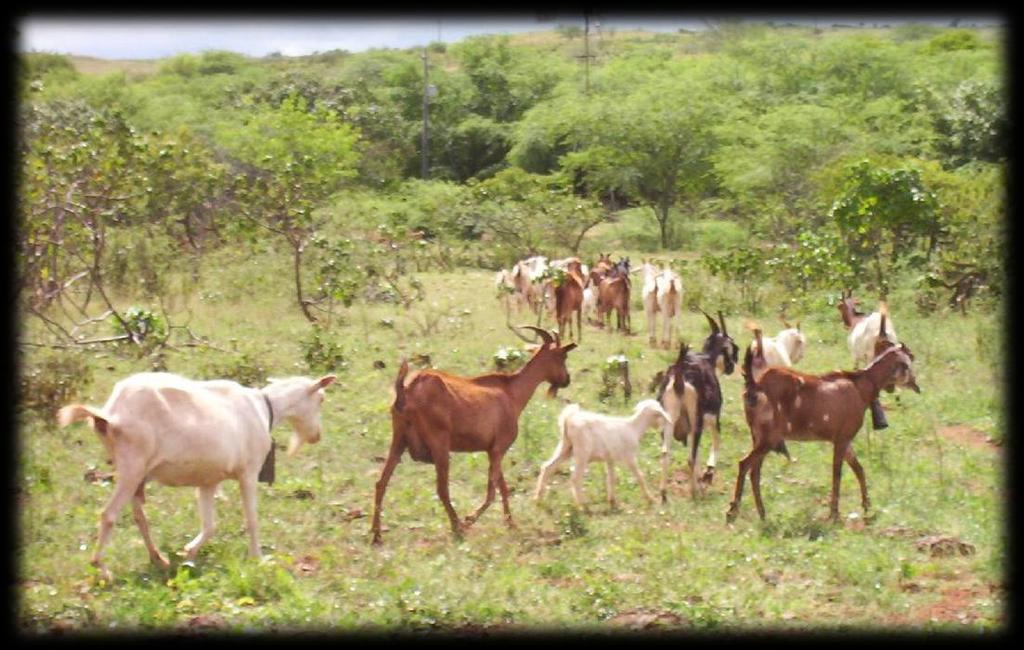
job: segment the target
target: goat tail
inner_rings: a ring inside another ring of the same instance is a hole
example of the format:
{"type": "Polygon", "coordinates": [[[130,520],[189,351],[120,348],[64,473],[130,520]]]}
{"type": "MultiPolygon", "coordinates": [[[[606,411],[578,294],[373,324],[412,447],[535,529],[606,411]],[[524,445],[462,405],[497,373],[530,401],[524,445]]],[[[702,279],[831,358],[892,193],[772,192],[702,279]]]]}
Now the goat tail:
{"type": "Polygon", "coordinates": [[[392,407],[395,411],[400,412],[404,409],[405,403],[405,391],[404,382],[409,370],[408,358],[403,358],[394,384],[395,392],[395,399],[392,407]]]}
{"type": "MultiPolygon", "coordinates": [[[[745,352],[742,369],[742,373],[744,380],[744,398],[746,405],[752,408],[756,403],[756,394],[758,390],[754,376],[753,367],[755,355],[753,343],[747,347],[745,352]]],[[[760,329],[756,328],[754,330],[756,342],[756,355],[760,364],[763,365],[764,361],[763,343],[760,329]]]]}
{"type": "Polygon", "coordinates": [[[91,424],[94,430],[101,435],[105,435],[109,431],[110,418],[104,414],[100,409],[80,404],[73,404],[62,407],[58,412],[57,417],[59,427],[65,427],[76,422],[88,419],[92,420],[91,424]]]}
{"type": "Polygon", "coordinates": [[[572,444],[568,435],[568,423],[569,419],[580,411],[580,404],[573,403],[566,406],[560,413],[557,421],[561,444],[561,448],[564,450],[570,449],[572,444]]]}

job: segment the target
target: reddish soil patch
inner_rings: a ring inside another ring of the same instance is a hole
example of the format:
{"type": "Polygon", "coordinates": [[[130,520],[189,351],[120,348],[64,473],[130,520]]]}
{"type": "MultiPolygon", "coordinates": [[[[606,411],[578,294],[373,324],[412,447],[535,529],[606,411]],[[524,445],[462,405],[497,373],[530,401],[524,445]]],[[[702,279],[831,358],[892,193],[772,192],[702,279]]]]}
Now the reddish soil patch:
{"type": "Polygon", "coordinates": [[[907,614],[906,622],[912,624],[925,624],[931,622],[959,622],[967,624],[977,621],[981,616],[974,606],[974,601],[985,594],[979,587],[951,587],[943,590],[938,601],[924,606],[907,614]]]}
{"type": "Polygon", "coordinates": [[[959,445],[996,453],[1000,452],[1000,447],[992,442],[987,435],[980,431],[963,425],[954,425],[952,426],[942,427],[937,430],[938,435],[959,445]]]}

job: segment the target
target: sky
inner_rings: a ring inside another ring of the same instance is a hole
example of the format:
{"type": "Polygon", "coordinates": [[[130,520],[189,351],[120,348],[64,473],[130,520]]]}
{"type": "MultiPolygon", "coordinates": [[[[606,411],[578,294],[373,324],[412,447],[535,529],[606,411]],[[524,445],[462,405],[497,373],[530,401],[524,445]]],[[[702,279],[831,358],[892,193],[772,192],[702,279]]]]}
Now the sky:
{"type": "MultiPolygon", "coordinates": [[[[457,14],[404,16],[393,14],[351,14],[274,17],[187,16],[183,15],[129,17],[47,14],[26,14],[17,23],[17,50],[22,52],[43,51],[111,59],[153,59],[208,50],[226,50],[257,57],[277,53],[287,56],[298,56],[338,49],[357,52],[376,47],[403,48],[425,45],[433,41],[456,42],[471,35],[553,30],[558,25],[584,25],[583,14],[523,14],[461,15],[457,14]]],[[[828,26],[834,23],[875,25],[923,22],[947,26],[955,16],[963,24],[1006,24],[1001,15],[973,15],[944,12],[940,14],[854,16],[826,15],[730,17],[828,26]]],[[[715,16],[692,14],[638,14],[596,15],[590,19],[602,28],[622,30],[640,28],[651,31],[703,30],[715,16]]]]}

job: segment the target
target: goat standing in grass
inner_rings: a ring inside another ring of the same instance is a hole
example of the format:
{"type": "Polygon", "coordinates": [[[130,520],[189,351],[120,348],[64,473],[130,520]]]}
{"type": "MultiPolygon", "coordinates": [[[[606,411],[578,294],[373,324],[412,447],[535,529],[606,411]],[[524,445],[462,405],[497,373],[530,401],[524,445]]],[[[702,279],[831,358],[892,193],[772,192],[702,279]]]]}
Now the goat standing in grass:
{"type": "Polygon", "coordinates": [[[119,512],[131,499],[134,517],[152,561],[166,570],[171,565],[153,544],[143,508],[145,481],[154,480],[169,486],[197,486],[202,531],[184,547],[187,559],[191,561],[214,531],[214,496],[219,482],[230,478],[239,481],[249,539],[249,556],[260,558],[256,512],[256,481],[265,479],[261,468],[268,467],[272,481],[273,464],[271,430],[276,423],[286,420],[294,427],[288,450],[290,456],[304,443],[319,442],[322,432],[320,414],[325,388],[335,381],[333,374],[314,380],[302,377],[274,380],[262,389],[247,388],[228,380],[195,381],[169,373],[138,373],[118,382],[102,409],[73,403],[60,409],[57,420],[62,427],[80,420],[90,420],[118,474],[114,490],[101,516],[97,544],[91,562],[109,582],[110,573],[101,560],[119,512]]]}
{"type": "Polygon", "coordinates": [[[649,344],[653,346],[657,345],[656,328],[656,321],[659,313],[662,318],[662,344],[667,350],[671,342],[671,323],[679,313],[682,297],[682,286],[681,279],[670,268],[660,269],[652,263],[644,261],[640,269],[643,274],[643,283],[641,293],[649,334],[649,344]]]}
{"type": "Polygon", "coordinates": [[[555,311],[559,338],[563,335],[567,328],[570,339],[581,341],[582,335],[582,319],[584,282],[579,262],[577,259],[564,273],[559,284],[554,287],[555,305],[555,311]],[[576,317],[576,335],[573,337],[572,326],[572,318],[574,313],[576,317]]]}
{"type": "Polygon", "coordinates": [[[705,426],[711,426],[713,433],[713,444],[701,482],[702,488],[713,480],[720,441],[720,419],[723,400],[716,369],[728,374],[733,372],[738,355],[738,347],[728,334],[722,312],[718,313],[719,323],[702,310],[712,330],[705,340],[701,354],[690,352],[686,344],[681,344],[678,358],[662,374],[658,389],[658,399],[675,424],[663,428],[661,496],[663,502],[667,501],[670,441],[674,437],[689,446],[689,460],[691,495],[695,499],[698,492],[696,466],[701,434],[705,426]]]}
{"type": "MultiPolygon", "coordinates": [[[[830,501],[830,520],[837,521],[842,462],[847,461],[859,481],[863,507],[866,512],[870,506],[864,472],[853,450],[852,442],[862,425],[865,411],[881,390],[901,386],[920,392],[915,380],[909,350],[903,345],[887,348],[862,371],[836,371],[817,376],[782,368],[767,368],[761,345],[756,356],[748,346],[743,364],[745,417],[750,428],[753,442],[751,451],[740,460],[734,496],[727,513],[727,524],[737,516],[746,474],[750,472],[751,486],[759,516],[764,520],[765,514],[760,491],[760,469],[765,456],[785,440],[819,440],[833,443],[833,477],[830,501]]],[[[755,328],[756,339],[761,337],[761,331],[755,328]]]]}
{"type": "Polygon", "coordinates": [[[408,364],[404,359],[395,381],[395,399],[391,408],[393,434],[388,455],[375,489],[375,499],[371,530],[373,544],[381,544],[380,515],[383,497],[391,475],[407,448],[414,461],[434,463],[437,494],[447,512],[453,533],[458,538],[492,504],[496,488],[500,490],[507,526],[514,527],[508,500],[508,488],[501,469],[501,461],[518,435],[518,418],[541,382],[550,383],[549,397],[553,397],[558,389],[570,385],[570,376],[566,366],[567,353],[576,347],[576,342],[563,346],[544,329],[526,326],[539,334],[544,341],[526,364],[515,373],[491,373],[469,378],[431,370],[422,371],[407,380],[408,364]],[[449,499],[449,452],[469,452],[482,451],[488,453],[489,467],[486,499],[477,509],[461,523],[449,499]]]}
{"type": "Polygon", "coordinates": [[[579,404],[570,404],[563,409],[558,418],[560,441],[551,458],[543,464],[538,480],[534,498],[540,501],[546,484],[550,479],[558,465],[572,457],[574,461],[571,485],[576,505],[583,508],[582,483],[588,462],[599,460],[606,461],[607,498],[612,508],[616,507],[614,488],[615,480],[614,465],[617,461],[626,464],[636,478],[648,501],[654,501],[638,466],[636,457],[641,436],[647,429],[661,425],[672,425],[672,420],[656,400],[648,399],[637,403],[632,417],[615,417],[581,410],[579,404]]]}

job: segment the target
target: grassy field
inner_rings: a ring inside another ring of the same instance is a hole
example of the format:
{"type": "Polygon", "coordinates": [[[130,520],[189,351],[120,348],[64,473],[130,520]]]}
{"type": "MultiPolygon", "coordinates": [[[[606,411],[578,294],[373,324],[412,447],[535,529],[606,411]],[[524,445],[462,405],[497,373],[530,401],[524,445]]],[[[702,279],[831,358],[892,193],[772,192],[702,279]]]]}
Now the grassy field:
{"type": "MultiPolygon", "coordinates": [[[[88,480],[90,470],[107,471],[100,443],[84,424],[59,430],[50,417],[23,410],[20,423],[18,628],[28,632],[152,629],[307,630],[378,631],[383,629],[610,630],[647,628],[751,631],[767,629],[1002,630],[1006,623],[1006,541],[1002,447],[1002,395],[995,371],[976,348],[1002,329],[990,314],[920,316],[911,303],[891,305],[898,333],[914,349],[920,394],[883,395],[891,426],[883,431],[862,431],[855,444],[866,474],[874,511],[864,518],[853,473],[844,470],[839,525],[826,524],[831,448],[817,443],[790,444],[795,463],[772,454],[762,476],[768,520],[759,522],[748,488],[736,523],[724,524],[739,461],[751,442],[742,414],[740,374],[724,377],[723,433],[718,475],[704,499],[690,499],[682,445],[675,444],[669,503],[649,506],[627,471],[618,471],[619,510],[610,511],[604,499],[604,467],[592,464],[586,483],[589,513],[573,509],[566,465],[559,471],[540,506],[530,499],[540,466],[557,444],[556,418],[565,398],[608,413],[625,414],[647,394],[648,380],[675,358],[675,351],[648,347],[643,313],[635,303],[632,337],[585,328],[581,347],[570,355],[571,386],[549,401],[539,389],[520,419],[520,436],[503,461],[517,530],[506,529],[498,503],[457,543],[434,491],[434,467],[403,459],[385,495],[383,548],[368,545],[373,489],[389,444],[391,387],[401,356],[426,352],[437,368],[470,375],[489,371],[497,348],[521,344],[507,329],[487,271],[422,274],[428,298],[407,312],[391,304],[355,304],[331,334],[345,349],[347,363],[324,406],[324,440],[290,459],[279,453],[276,484],[260,488],[261,541],[268,556],[262,563],[248,561],[237,484],[227,483],[217,505],[218,530],[193,567],[182,565],[181,549],[200,527],[193,490],[152,485],[145,505],[156,544],[173,559],[169,574],[151,566],[128,509],[123,512],[106,555],[115,582],[102,584],[88,562],[95,540],[98,513],[113,489],[110,480],[88,480]],[[618,352],[630,359],[634,395],[599,402],[601,364],[618,352]],[[964,544],[948,556],[928,536],[947,536],[964,544]]],[[[310,330],[293,304],[286,259],[270,253],[241,259],[227,253],[206,260],[203,287],[176,304],[180,318],[191,308],[190,328],[225,350],[248,352],[273,376],[308,374],[299,342],[310,330]]],[[[809,342],[802,370],[819,372],[852,365],[837,311],[822,300],[818,308],[799,315],[809,342]]],[[[483,454],[455,454],[451,466],[453,504],[463,517],[483,499],[487,470],[483,454]]],[[[99,349],[85,353],[95,378],[81,401],[100,406],[117,380],[152,363],[99,349]]],[[[237,355],[215,349],[182,347],[165,355],[167,369],[200,378],[237,355]]],[[[641,467],[651,485],[659,481],[658,436],[652,430],[642,440],[641,467]]],[[[696,346],[708,332],[700,313],[685,312],[678,329],[696,346]]],[[[741,325],[749,315],[732,310],[728,328],[743,348],[751,338],[741,325]]],[[[22,364],[29,368],[44,352],[27,347],[22,364]]],[[[779,326],[772,316],[760,316],[770,333],[779,326]]],[[[713,292],[706,291],[705,309],[714,310],[713,292]]],[[[274,432],[279,444],[288,436],[284,426],[274,432]]],[[[711,442],[702,441],[701,463],[711,442]]]]}

